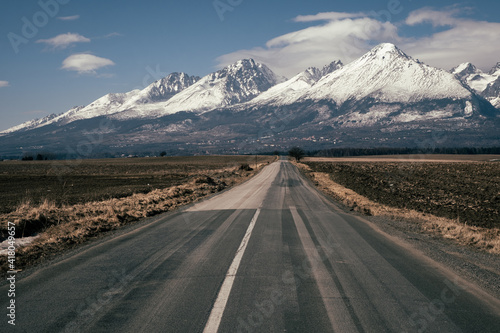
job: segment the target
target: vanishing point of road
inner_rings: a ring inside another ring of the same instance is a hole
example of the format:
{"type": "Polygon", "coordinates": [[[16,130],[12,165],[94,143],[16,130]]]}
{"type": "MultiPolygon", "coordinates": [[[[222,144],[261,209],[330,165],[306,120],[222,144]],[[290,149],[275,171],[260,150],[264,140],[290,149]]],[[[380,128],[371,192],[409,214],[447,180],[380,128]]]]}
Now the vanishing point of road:
{"type": "MultiPolygon", "coordinates": [[[[36,270],[16,283],[16,327],[8,327],[5,316],[2,331],[37,332],[472,332],[500,332],[500,301],[479,289],[407,245],[380,231],[362,218],[343,212],[312,187],[289,161],[281,160],[267,166],[251,180],[211,198],[177,211],[163,214],[88,245],[36,270]]],[[[9,286],[1,286],[0,293],[6,295],[9,286]]],[[[2,297],[2,309],[6,310],[6,297],[2,297]]]]}

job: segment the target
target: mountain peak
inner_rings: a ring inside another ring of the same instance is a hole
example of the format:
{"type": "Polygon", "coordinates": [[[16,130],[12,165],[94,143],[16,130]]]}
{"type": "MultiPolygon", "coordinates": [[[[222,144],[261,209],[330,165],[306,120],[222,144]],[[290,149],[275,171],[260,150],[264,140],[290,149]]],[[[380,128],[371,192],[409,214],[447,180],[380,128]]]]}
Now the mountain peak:
{"type": "Polygon", "coordinates": [[[500,75],[500,62],[496,62],[498,63],[493,67],[489,73],[491,75],[500,75]]]}
{"type": "Polygon", "coordinates": [[[248,101],[277,84],[281,79],[270,70],[266,65],[259,63],[252,59],[242,59],[202,78],[188,88],[177,94],[162,105],[154,105],[155,109],[151,109],[147,116],[160,116],[175,113],[181,111],[187,111],[201,113],[218,108],[222,108],[248,101]]]}
{"type": "Polygon", "coordinates": [[[395,44],[389,43],[382,43],[373,48],[373,51],[380,52],[392,52],[398,50],[399,50],[395,44]]]}
{"type": "Polygon", "coordinates": [[[468,62],[461,64],[451,70],[451,73],[456,75],[460,78],[464,77],[462,76],[478,73],[478,69],[472,63],[468,62]]]}
{"type": "Polygon", "coordinates": [[[334,61],[327,65],[325,65],[321,71],[321,76],[324,76],[333,72],[343,67],[343,63],[339,60],[335,61],[334,61]]]}
{"type": "Polygon", "coordinates": [[[265,65],[257,62],[253,59],[249,58],[250,59],[245,59],[239,60],[234,63],[230,64],[214,73],[208,74],[217,77],[223,77],[228,75],[237,76],[241,75],[245,75],[245,72],[256,74],[254,73],[261,73],[265,75],[271,77],[275,74],[265,65]]]}
{"type": "Polygon", "coordinates": [[[385,56],[383,55],[389,54],[402,55],[406,56],[406,54],[402,51],[395,45],[391,43],[382,43],[373,48],[370,52],[376,55],[385,56]]]}
{"type": "Polygon", "coordinates": [[[297,74],[304,78],[309,80],[309,79],[313,81],[317,81],[321,78],[322,74],[321,70],[315,67],[308,67],[304,72],[297,74]]]}
{"type": "Polygon", "coordinates": [[[379,102],[389,102],[412,103],[426,99],[438,99],[452,97],[457,99],[464,98],[469,98],[471,94],[454,75],[443,70],[431,67],[421,63],[407,55],[393,44],[385,43],[379,45],[357,60],[326,76],[308,92],[306,98],[315,100],[328,99],[333,100],[339,105],[350,100],[361,100],[369,97],[379,102]]]}
{"type": "Polygon", "coordinates": [[[241,68],[245,69],[249,69],[257,67],[257,64],[254,59],[248,58],[250,59],[243,59],[239,60],[236,62],[227,66],[226,68],[229,69],[241,69],[241,68]]]}
{"type": "MultiPolygon", "coordinates": [[[[490,84],[493,84],[500,76],[500,62],[495,66],[494,66],[489,73],[486,73],[469,62],[466,62],[452,69],[450,72],[456,76],[460,80],[466,84],[471,88],[478,94],[483,94],[490,84]]],[[[487,97],[493,97],[492,95],[487,97]]]]}
{"type": "Polygon", "coordinates": [[[198,76],[190,76],[185,73],[174,72],[161,79],[154,82],[141,92],[140,96],[138,100],[141,103],[146,103],[164,100],[167,100],[179,92],[185,89],[190,86],[196,82],[200,79],[198,76]]]}
{"type": "Polygon", "coordinates": [[[358,60],[362,62],[376,60],[385,62],[389,60],[394,60],[400,58],[409,59],[411,58],[393,44],[389,43],[383,43],[378,45],[371,50],[358,60]]]}

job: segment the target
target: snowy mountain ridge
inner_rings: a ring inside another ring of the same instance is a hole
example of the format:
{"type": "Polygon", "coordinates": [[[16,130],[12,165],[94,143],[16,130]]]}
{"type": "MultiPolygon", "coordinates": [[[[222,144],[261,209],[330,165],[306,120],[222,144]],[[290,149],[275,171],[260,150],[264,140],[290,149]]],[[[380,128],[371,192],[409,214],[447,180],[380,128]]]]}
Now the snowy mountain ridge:
{"type": "MultiPolygon", "coordinates": [[[[311,67],[288,80],[275,74],[267,66],[248,59],[241,60],[201,78],[183,73],[173,73],[141,90],[108,94],[83,107],[76,107],[64,113],[26,122],[4,131],[0,135],[29,130],[52,124],[63,125],[80,120],[104,116],[118,120],[141,119],[155,119],[184,111],[199,115],[215,110],[246,110],[271,106],[315,105],[326,101],[340,109],[346,104],[346,111],[336,119],[341,123],[373,123],[377,121],[407,122],[422,119],[435,119],[459,116],[468,117],[479,112],[484,107],[478,94],[500,109],[500,62],[487,75],[469,63],[462,64],[449,72],[423,64],[409,56],[392,44],[386,43],[377,46],[363,56],[345,66],[338,60],[320,69],[311,67]],[[413,106],[404,112],[407,105],[413,106]]],[[[332,110],[318,108],[326,118],[332,110]]]]}
{"type": "Polygon", "coordinates": [[[275,74],[266,66],[256,62],[252,59],[245,59],[237,62],[204,77],[189,87],[164,102],[146,105],[139,107],[133,107],[115,116],[119,119],[128,119],[138,117],[158,117],[183,111],[188,111],[200,113],[206,112],[218,108],[226,107],[245,102],[250,100],[259,95],[273,86],[283,81],[283,79],[275,74]]]}
{"type": "Polygon", "coordinates": [[[469,62],[460,65],[452,69],[451,73],[455,75],[466,83],[477,92],[481,93],[486,90],[487,86],[495,81],[500,75],[500,63],[499,63],[491,69],[489,73],[485,73],[469,62]]]}
{"type": "Polygon", "coordinates": [[[422,100],[450,98],[468,98],[471,94],[454,76],[443,70],[420,63],[408,56],[394,45],[386,43],[376,47],[359,59],[324,77],[306,94],[305,98],[309,98],[314,100],[329,99],[341,104],[351,99],[359,100],[367,97],[371,97],[381,102],[393,103],[398,102],[407,103],[422,100]]]}
{"type": "MultiPolygon", "coordinates": [[[[40,126],[40,125],[44,125],[48,123],[60,115],[55,114],[51,114],[42,118],[38,118],[31,120],[25,122],[10,128],[1,132],[0,131],[0,135],[8,134],[11,133],[22,130],[28,130],[36,128],[40,126]]],[[[76,107],[70,110],[75,110],[83,107],[76,107]]]]}
{"type": "Polygon", "coordinates": [[[251,104],[264,105],[262,104],[281,105],[285,105],[290,104],[302,97],[304,93],[319,81],[326,75],[340,69],[343,65],[341,61],[335,61],[325,66],[321,69],[314,67],[309,68],[286,81],[276,85],[247,103],[241,106],[243,108],[251,104]]]}
{"type": "Polygon", "coordinates": [[[451,72],[459,79],[470,87],[477,93],[489,101],[492,105],[498,109],[500,109],[500,61],[487,73],[485,73],[472,64],[468,62],[460,65],[452,69],[451,72]]]}

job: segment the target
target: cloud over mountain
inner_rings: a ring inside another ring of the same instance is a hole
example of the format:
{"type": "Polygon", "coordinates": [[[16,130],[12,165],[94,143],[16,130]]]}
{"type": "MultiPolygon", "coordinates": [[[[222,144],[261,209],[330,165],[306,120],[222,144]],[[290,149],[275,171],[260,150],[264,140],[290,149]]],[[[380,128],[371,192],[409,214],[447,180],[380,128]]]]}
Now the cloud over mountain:
{"type": "Polygon", "coordinates": [[[221,56],[217,59],[221,67],[242,58],[254,58],[268,65],[279,74],[291,77],[307,66],[319,66],[333,59],[339,59],[346,63],[352,61],[371,49],[374,45],[384,42],[396,43],[419,59],[430,65],[450,70],[450,64],[471,61],[481,68],[486,69],[496,62],[500,51],[498,36],[500,32],[500,23],[474,20],[467,17],[469,8],[454,6],[439,10],[431,8],[423,8],[409,13],[406,19],[397,12],[385,21],[375,13],[361,13],[329,12],[312,15],[303,15],[295,17],[292,21],[300,23],[311,23],[315,25],[272,38],[263,46],[239,50],[221,56]],[[406,37],[407,33],[403,34],[402,30],[420,29],[422,25],[430,25],[435,32],[428,36],[406,37]]]}
{"type": "Polygon", "coordinates": [[[97,70],[103,67],[115,65],[115,64],[112,60],[100,57],[90,54],[81,53],[79,54],[74,54],[66,58],[63,62],[61,69],[78,72],[80,74],[95,74],[96,70],[97,70]]]}

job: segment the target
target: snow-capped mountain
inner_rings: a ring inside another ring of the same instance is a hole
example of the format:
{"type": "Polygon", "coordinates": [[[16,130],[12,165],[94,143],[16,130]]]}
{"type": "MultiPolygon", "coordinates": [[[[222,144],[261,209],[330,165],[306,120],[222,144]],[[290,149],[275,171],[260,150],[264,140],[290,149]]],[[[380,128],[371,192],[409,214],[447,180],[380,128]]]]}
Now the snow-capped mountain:
{"type": "Polygon", "coordinates": [[[325,66],[321,70],[315,67],[311,67],[293,77],[286,81],[276,85],[265,92],[264,92],[246,104],[259,104],[284,105],[292,103],[302,96],[323,77],[328,74],[340,69],[343,65],[341,61],[335,61],[325,66]]]}
{"type": "Polygon", "coordinates": [[[163,116],[181,111],[203,112],[248,101],[285,79],[275,74],[266,66],[256,62],[252,59],[244,59],[202,78],[188,75],[184,73],[173,73],[151,84],[143,90],[135,90],[125,93],[109,93],[86,106],[74,108],[62,114],[24,123],[0,133],[10,133],[16,131],[40,127],[56,123],[65,124],[79,120],[88,119],[103,116],[111,116],[115,119],[152,118],[163,116]]]}
{"type": "Polygon", "coordinates": [[[269,68],[250,59],[239,61],[200,79],[183,73],[174,73],[142,90],[136,90],[122,94],[108,94],[86,106],[74,108],[63,114],[25,123],[0,133],[0,154],[18,154],[29,149],[44,149],[48,151],[78,151],[78,146],[88,134],[97,133],[103,137],[91,152],[130,151],[137,149],[170,149],[172,154],[180,153],[184,154],[204,152],[229,153],[253,152],[257,149],[286,149],[290,146],[302,144],[313,149],[339,144],[352,147],[369,145],[376,146],[415,146],[422,142],[434,144],[437,139],[435,133],[446,133],[438,137],[441,145],[498,145],[498,130],[500,123],[500,110],[494,108],[491,103],[500,102],[500,63],[487,75],[470,64],[461,65],[450,72],[423,64],[409,56],[392,44],[381,44],[350,64],[343,66],[339,60],[321,69],[311,67],[287,81],[273,73],[269,68]],[[110,127],[102,128],[102,119],[109,119],[110,127]]]}
{"type": "Polygon", "coordinates": [[[471,63],[464,63],[452,69],[451,72],[458,78],[464,82],[476,92],[491,102],[491,104],[497,108],[500,108],[500,61],[486,74],[471,63]]]}
{"type": "Polygon", "coordinates": [[[451,70],[451,73],[464,82],[478,93],[482,93],[490,83],[496,79],[491,75],[483,72],[471,63],[464,63],[456,67],[451,70]]]}
{"type": "Polygon", "coordinates": [[[88,105],[78,110],[73,109],[52,120],[52,122],[62,121],[66,123],[82,119],[88,119],[100,116],[108,116],[123,112],[132,108],[139,108],[143,106],[155,105],[167,101],[180,92],[189,87],[199,80],[199,77],[194,76],[190,76],[184,73],[172,73],[165,77],[152,83],[143,90],[136,89],[126,93],[114,93],[108,94],[100,98],[88,105]]]}
{"type": "MultiPolygon", "coordinates": [[[[0,131],[0,135],[4,135],[6,134],[24,130],[29,130],[37,127],[41,124],[42,124],[46,123],[59,116],[59,115],[55,114],[51,114],[49,115],[44,117],[31,120],[15,126],[1,132],[0,131]]],[[[76,107],[73,109],[77,109],[82,107],[76,107]]]]}
{"type": "Polygon", "coordinates": [[[314,105],[321,114],[321,122],[342,124],[342,126],[357,127],[431,120],[470,117],[482,109],[481,103],[473,92],[452,74],[444,70],[428,66],[412,58],[392,44],[386,43],[378,46],[357,60],[323,77],[301,95],[294,96],[288,103],[306,103],[314,105]],[[329,107],[318,107],[319,104],[330,103],[329,107]]]}
{"type": "Polygon", "coordinates": [[[128,110],[116,115],[118,119],[124,119],[138,117],[157,117],[175,113],[182,111],[187,111],[201,113],[249,101],[283,80],[284,79],[275,74],[266,66],[256,62],[252,59],[244,59],[206,76],[201,79],[188,88],[184,90],[167,101],[159,103],[132,107],[128,110]]]}
{"type": "Polygon", "coordinates": [[[200,79],[196,76],[190,76],[184,73],[172,73],[165,77],[154,82],[142,90],[136,89],[126,93],[109,93],[86,106],[75,107],[59,115],[51,115],[38,120],[29,121],[1,132],[0,134],[10,133],[16,131],[32,129],[56,123],[66,124],[74,121],[93,118],[103,116],[110,116],[116,113],[122,112],[128,109],[142,105],[153,104],[168,100],[173,96],[190,86],[200,79]]]}
{"type": "Polygon", "coordinates": [[[320,78],[337,70],[343,67],[344,66],[342,62],[339,60],[335,61],[334,61],[329,64],[324,66],[321,70],[320,72],[321,76],[320,78]]]}
{"type": "Polygon", "coordinates": [[[500,109],[500,74],[499,77],[494,81],[489,84],[488,84],[487,88],[483,91],[481,95],[491,102],[490,103],[498,109],[500,109]]]}
{"type": "Polygon", "coordinates": [[[449,98],[469,98],[471,94],[454,76],[443,70],[431,67],[418,62],[407,55],[394,45],[386,43],[376,47],[359,59],[326,76],[307,93],[305,97],[316,100],[329,99],[341,104],[352,99],[358,100],[369,97],[381,102],[398,103],[408,103],[426,100],[449,98]]]}
{"type": "Polygon", "coordinates": [[[159,102],[168,100],[178,93],[189,87],[195,83],[200,79],[198,76],[190,76],[184,73],[172,73],[159,80],[158,80],[136,94],[125,103],[124,104],[124,108],[135,106],[137,104],[145,104],[159,102]]]}
{"type": "Polygon", "coordinates": [[[51,123],[62,121],[66,123],[77,120],[94,118],[94,117],[110,115],[120,111],[125,103],[138,94],[141,90],[134,90],[126,93],[110,93],[100,98],[86,106],[72,109],[51,120],[51,123]]]}

